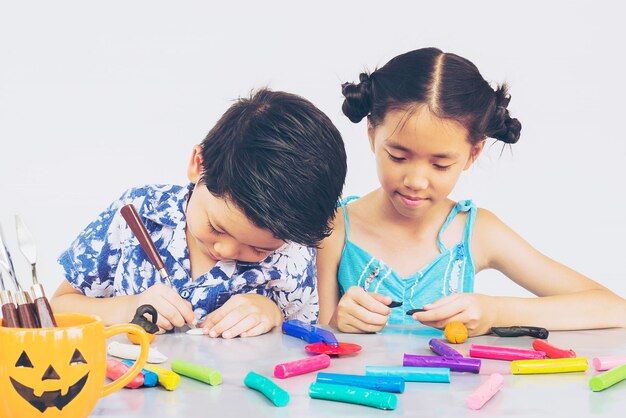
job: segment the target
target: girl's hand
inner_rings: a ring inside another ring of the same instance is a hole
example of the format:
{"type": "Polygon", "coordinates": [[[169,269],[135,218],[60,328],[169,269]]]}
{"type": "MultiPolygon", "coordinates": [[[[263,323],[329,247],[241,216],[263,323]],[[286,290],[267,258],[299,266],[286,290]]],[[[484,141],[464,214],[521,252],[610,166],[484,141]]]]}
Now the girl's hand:
{"type": "Polygon", "coordinates": [[[281,312],[275,302],[264,296],[252,293],[250,294],[238,294],[231,297],[224,305],[207,315],[202,327],[205,333],[212,337],[234,338],[238,336],[245,337],[255,336],[263,334],[282,323],[283,317],[281,312]]]}
{"type": "Polygon", "coordinates": [[[138,295],[131,296],[138,302],[132,308],[132,312],[129,319],[135,314],[135,310],[140,306],[144,304],[150,304],[157,310],[158,314],[157,325],[162,330],[170,330],[174,327],[181,327],[187,323],[195,325],[197,320],[193,311],[191,303],[183,299],[175,290],[168,286],[160,283],[157,283],[138,295]]]}
{"type": "Polygon", "coordinates": [[[339,301],[336,313],[336,320],[339,330],[343,332],[361,333],[368,332],[376,332],[382,330],[387,323],[391,310],[387,305],[392,302],[390,297],[381,295],[376,293],[369,293],[357,286],[351,286],[339,301]]]}
{"type": "Polygon", "coordinates": [[[443,297],[430,304],[424,305],[425,311],[412,314],[414,319],[428,326],[436,328],[443,329],[449,322],[456,321],[462,322],[468,330],[468,335],[473,336],[482,335],[490,332],[491,327],[496,325],[496,321],[498,314],[498,307],[497,298],[480,294],[472,293],[458,293],[443,297]]]}

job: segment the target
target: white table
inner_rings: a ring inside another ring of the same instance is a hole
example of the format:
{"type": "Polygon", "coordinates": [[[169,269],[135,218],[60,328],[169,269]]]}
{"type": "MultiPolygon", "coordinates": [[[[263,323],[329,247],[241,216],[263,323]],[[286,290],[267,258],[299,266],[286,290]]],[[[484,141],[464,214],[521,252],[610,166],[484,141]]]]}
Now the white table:
{"type": "MultiPolygon", "coordinates": [[[[451,372],[450,383],[407,383],[405,392],[398,395],[398,405],[394,411],[385,411],[363,406],[312,399],[308,396],[308,386],[315,381],[316,372],[284,379],[273,378],[275,364],[296,360],[307,356],[304,341],[282,334],[278,328],[263,336],[230,340],[214,339],[204,336],[190,336],[180,332],[157,336],[153,344],[170,359],[161,365],[169,368],[169,361],[178,358],[202,364],[221,371],[224,383],[215,387],[184,377],[175,391],[168,392],[162,387],[121,390],[99,401],[91,416],[112,418],[139,417],[159,418],[164,417],[242,417],[246,418],[275,417],[367,417],[371,416],[470,417],[499,417],[503,416],[552,417],[623,416],[626,406],[626,382],[622,382],[602,392],[593,393],[588,386],[588,379],[596,373],[590,361],[595,356],[626,355],[626,329],[615,329],[567,332],[551,332],[548,341],[555,346],[576,351],[578,357],[587,357],[591,366],[586,372],[543,375],[510,375],[509,361],[483,360],[480,375],[451,372]],[[291,399],[287,407],[277,408],[261,394],[244,386],[243,379],[250,370],[271,378],[290,394],[291,399]],[[472,411],[465,404],[466,397],[494,371],[505,375],[505,386],[481,410],[472,411]]],[[[363,350],[357,354],[332,358],[330,367],[322,371],[333,373],[364,374],[365,365],[401,366],[404,353],[431,355],[428,345],[429,338],[442,337],[440,331],[424,327],[390,327],[381,333],[364,335],[335,333],[339,340],[363,345],[363,350]]],[[[454,348],[467,356],[470,344],[479,344],[531,348],[532,337],[503,338],[492,335],[472,338],[454,348]]]]}

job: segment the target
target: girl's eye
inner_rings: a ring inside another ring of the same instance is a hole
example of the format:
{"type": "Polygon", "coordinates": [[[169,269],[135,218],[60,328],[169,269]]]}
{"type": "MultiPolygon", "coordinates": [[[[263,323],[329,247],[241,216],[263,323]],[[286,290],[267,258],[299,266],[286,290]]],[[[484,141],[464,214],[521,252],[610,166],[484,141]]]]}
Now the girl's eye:
{"type": "Polygon", "coordinates": [[[392,161],[397,162],[404,161],[405,159],[406,158],[400,157],[395,156],[388,152],[387,153],[389,157],[392,161]]]}

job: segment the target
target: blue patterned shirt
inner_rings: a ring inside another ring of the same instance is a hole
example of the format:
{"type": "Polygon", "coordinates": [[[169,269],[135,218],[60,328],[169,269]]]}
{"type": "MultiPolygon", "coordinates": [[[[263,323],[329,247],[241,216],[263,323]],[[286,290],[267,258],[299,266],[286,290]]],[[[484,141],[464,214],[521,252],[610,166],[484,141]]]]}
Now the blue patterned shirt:
{"type": "Polygon", "coordinates": [[[220,261],[209,271],[194,281],[191,275],[191,267],[185,232],[186,223],[185,206],[193,187],[192,183],[188,187],[173,185],[149,185],[128,190],[83,230],[67,250],[60,255],[58,261],[64,269],[66,278],[72,286],[88,297],[109,297],[141,293],[154,284],[163,281],[118,210],[123,206],[133,203],[153,240],[169,274],[176,291],[192,304],[196,316],[201,320],[209,313],[223,305],[232,295],[250,293],[262,294],[274,301],[287,319],[296,319],[309,323],[316,323],[318,315],[318,297],[316,285],[315,249],[288,242],[260,262],[220,261]]]}

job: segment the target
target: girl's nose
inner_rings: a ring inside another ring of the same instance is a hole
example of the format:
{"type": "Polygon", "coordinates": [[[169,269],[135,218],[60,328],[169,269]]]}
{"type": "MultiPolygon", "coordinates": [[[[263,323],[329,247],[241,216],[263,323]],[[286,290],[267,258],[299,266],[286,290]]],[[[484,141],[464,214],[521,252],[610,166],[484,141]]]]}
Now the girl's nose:
{"type": "Polygon", "coordinates": [[[414,190],[423,190],[427,188],[429,184],[428,178],[424,170],[417,168],[413,167],[405,173],[404,178],[403,185],[409,189],[414,190]]]}

